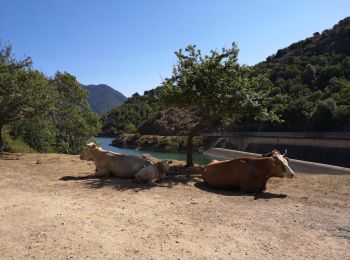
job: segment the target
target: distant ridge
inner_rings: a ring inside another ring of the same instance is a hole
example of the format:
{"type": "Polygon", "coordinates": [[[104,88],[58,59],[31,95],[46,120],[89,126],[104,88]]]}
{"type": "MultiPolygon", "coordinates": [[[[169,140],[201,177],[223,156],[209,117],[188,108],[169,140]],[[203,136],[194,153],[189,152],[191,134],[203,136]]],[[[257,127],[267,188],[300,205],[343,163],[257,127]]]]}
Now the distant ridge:
{"type": "Polygon", "coordinates": [[[103,84],[95,85],[89,84],[91,85],[81,85],[89,92],[88,101],[93,111],[101,116],[106,112],[123,104],[127,98],[121,93],[107,85],[103,84]]]}

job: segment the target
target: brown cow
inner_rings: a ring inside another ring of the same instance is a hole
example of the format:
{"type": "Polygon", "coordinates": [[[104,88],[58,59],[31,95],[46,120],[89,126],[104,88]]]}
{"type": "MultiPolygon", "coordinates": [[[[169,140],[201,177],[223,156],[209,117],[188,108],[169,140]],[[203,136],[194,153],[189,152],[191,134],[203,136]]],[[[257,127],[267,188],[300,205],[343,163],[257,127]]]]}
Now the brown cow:
{"type": "Polygon", "coordinates": [[[289,167],[287,159],[276,150],[273,150],[270,157],[265,157],[270,154],[267,154],[261,157],[251,158],[240,158],[227,161],[211,163],[205,167],[202,176],[207,185],[214,188],[225,189],[232,189],[249,192],[261,192],[265,190],[267,180],[272,177],[285,177],[292,178],[296,175],[290,167],[289,167]]]}

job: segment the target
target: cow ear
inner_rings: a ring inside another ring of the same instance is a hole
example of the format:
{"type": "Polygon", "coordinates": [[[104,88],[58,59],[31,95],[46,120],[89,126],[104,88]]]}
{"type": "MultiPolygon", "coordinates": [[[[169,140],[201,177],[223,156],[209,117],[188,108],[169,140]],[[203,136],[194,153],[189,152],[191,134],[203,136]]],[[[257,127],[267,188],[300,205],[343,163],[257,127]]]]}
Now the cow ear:
{"type": "Polygon", "coordinates": [[[96,147],[96,144],[92,142],[88,144],[87,145],[87,146],[93,149],[97,148],[96,147]]]}
{"type": "Polygon", "coordinates": [[[275,148],[272,152],[273,155],[280,154],[280,152],[276,149],[275,148]]]}

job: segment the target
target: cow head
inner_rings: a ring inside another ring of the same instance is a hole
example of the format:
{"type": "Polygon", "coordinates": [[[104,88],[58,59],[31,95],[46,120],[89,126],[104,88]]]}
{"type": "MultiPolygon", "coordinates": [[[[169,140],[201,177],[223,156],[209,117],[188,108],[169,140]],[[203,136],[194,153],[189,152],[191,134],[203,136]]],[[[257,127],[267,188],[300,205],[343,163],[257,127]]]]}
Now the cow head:
{"type": "Polygon", "coordinates": [[[276,150],[271,151],[271,155],[273,162],[274,167],[273,168],[274,173],[276,177],[284,177],[291,178],[295,177],[295,173],[290,167],[288,163],[289,163],[289,159],[286,157],[285,156],[287,152],[286,150],[284,154],[280,154],[280,152],[276,150]]]}
{"type": "Polygon", "coordinates": [[[94,150],[98,149],[97,148],[96,144],[92,142],[86,145],[88,146],[86,148],[80,156],[80,159],[83,160],[92,161],[93,159],[93,154],[94,150]]]}
{"type": "Polygon", "coordinates": [[[159,161],[158,165],[162,171],[164,173],[168,172],[170,168],[170,164],[169,166],[170,161],[168,160],[164,160],[160,162],[159,161]]]}

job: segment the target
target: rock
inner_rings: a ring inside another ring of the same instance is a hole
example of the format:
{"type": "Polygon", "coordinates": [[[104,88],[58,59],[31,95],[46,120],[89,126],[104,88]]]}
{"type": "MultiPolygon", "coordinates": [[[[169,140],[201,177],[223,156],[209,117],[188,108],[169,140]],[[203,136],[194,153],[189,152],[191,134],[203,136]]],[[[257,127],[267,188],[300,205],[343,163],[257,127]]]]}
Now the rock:
{"type": "Polygon", "coordinates": [[[41,159],[37,159],[39,160],[36,160],[35,164],[42,164],[42,160],[41,159]]]}

